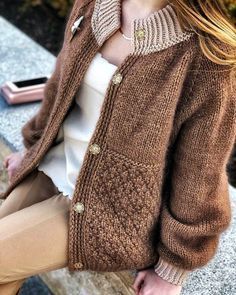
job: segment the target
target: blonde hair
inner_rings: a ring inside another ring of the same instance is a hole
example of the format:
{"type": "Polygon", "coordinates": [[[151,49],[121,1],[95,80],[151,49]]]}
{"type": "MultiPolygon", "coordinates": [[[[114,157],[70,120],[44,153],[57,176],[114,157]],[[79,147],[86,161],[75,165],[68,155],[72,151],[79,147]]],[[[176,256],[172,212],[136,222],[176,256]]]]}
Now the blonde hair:
{"type": "Polygon", "coordinates": [[[198,35],[201,49],[206,56],[215,63],[232,66],[235,71],[236,67],[236,29],[233,22],[227,14],[223,4],[223,0],[173,0],[175,1],[168,1],[175,6],[182,28],[189,28],[195,31],[198,35]],[[223,50],[221,47],[223,44],[223,50]]]}

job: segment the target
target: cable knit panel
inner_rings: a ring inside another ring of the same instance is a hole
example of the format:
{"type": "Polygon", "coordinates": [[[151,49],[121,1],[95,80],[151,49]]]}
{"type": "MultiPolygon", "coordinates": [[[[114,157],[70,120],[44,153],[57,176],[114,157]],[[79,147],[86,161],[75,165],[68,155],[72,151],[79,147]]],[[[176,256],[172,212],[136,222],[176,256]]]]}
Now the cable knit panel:
{"type": "Polygon", "coordinates": [[[160,178],[156,177],[159,171],[158,166],[145,165],[134,162],[120,154],[111,150],[107,149],[100,155],[103,159],[98,165],[89,195],[90,202],[87,205],[86,216],[84,221],[87,225],[86,231],[83,232],[84,236],[84,246],[89,268],[96,270],[96,263],[99,258],[104,266],[103,272],[108,268],[114,271],[127,269],[128,267],[141,268],[149,264],[152,265],[157,259],[156,255],[153,251],[151,240],[151,231],[157,218],[160,205],[160,195],[159,186],[160,178]],[[97,226],[95,232],[93,223],[95,218],[97,226]],[[129,263],[127,263],[127,257],[129,257],[129,263]],[[142,257],[139,256],[142,252],[142,257]]]}

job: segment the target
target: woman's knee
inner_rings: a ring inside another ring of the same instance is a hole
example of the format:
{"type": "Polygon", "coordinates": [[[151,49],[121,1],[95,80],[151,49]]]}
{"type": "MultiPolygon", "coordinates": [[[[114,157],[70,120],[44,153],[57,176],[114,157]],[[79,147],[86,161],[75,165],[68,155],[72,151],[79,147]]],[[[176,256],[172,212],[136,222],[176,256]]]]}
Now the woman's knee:
{"type": "Polygon", "coordinates": [[[27,277],[40,271],[51,270],[63,267],[67,265],[69,210],[71,202],[68,198],[60,194],[21,210],[4,218],[0,219],[0,284],[19,279],[22,277],[27,277]],[[41,252],[42,247],[45,250],[43,256],[41,252]],[[52,250],[51,244],[55,245],[52,250]]]}
{"type": "Polygon", "coordinates": [[[1,232],[0,234],[0,284],[4,284],[9,282],[11,281],[9,275],[9,261],[10,259],[9,254],[7,250],[6,244],[2,238],[1,237],[1,232]]]}
{"type": "Polygon", "coordinates": [[[19,253],[18,249],[19,247],[20,229],[21,227],[18,221],[14,218],[14,214],[10,214],[4,218],[0,219],[0,284],[4,284],[19,279],[15,277],[18,271],[15,266],[17,265],[18,258],[21,259],[24,257],[24,253],[19,253]]]}

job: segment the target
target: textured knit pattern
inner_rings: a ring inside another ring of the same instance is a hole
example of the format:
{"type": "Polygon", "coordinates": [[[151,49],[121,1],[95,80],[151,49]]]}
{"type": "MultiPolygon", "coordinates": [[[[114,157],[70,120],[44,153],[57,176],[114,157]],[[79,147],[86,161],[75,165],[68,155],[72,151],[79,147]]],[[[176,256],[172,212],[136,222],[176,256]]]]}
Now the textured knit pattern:
{"type": "Polygon", "coordinates": [[[175,267],[171,264],[167,262],[160,257],[157,263],[154,268],[155,271],[162,279],[166,280],[171,283],[176,285],[180,285],[180,286],[184,284],[187,278],[190,271],[185,270],[178,267],[175,267]]]}
{"type": "MultiPolygon", "coordinates": [[[[171,4],[167,4],[163,9],[156,11],[146,18],[142,19],[136,19],[131,23],[132,48],[132,52],[136,54],[146,54],[167,48],[178,43],[188,39],[192,36],[193,32],[182,31],[176,14],[171,4]],[[135,34],[140,30],[145,30],[145,38],[141,39],[135,34]]],[[[94,12],[92,19],[93,30],[97,32],[96,36],[98,44],[101,45],[106,39],[108,35],[121,25],[120,21],[121,17],[121,0],[115,0],[105,1],[103,0],[96,0],[94,12]]]]}
{"type": "MultiPolygon", "coordinates": [[[[76,184],[70,211],[68,256],[69,262],[69,270],[83,270],[110,271],[145,268],[156,265],[156,272],[163,276],[163,266],[158,267],[161,261],[169,264],[168,271],[174,282],[183,271],[187,272],[206,265],[216,253],[220,234],[230,225],[231,211],[226,172],[226,165],[236,136],[236,117],[235,80],[230,79],[230,73],[227,67],[214,64],[201,53],[197,34],[184,40],[174,41],[173,36],[169,38],[169,47],[155,47],[159,40],[140,42],[139,47],[143,54],[132,53],[128,56],[117,70],[109,85],[95,130],[89,144],[97,144],[100,148],[100,153],[94,154],[87,150],[76,184]],[[78,213],[73,207],[80,201],[84,206],[84,213],[78,213]]],[[[119,23],[116,22],[119,10],[114,8],[99,16],[97,26],[92,25],[95,2],[91,0],[75,1],[65,32],[63,47],[58,57],[54,73],[47,83],[43,102],[39,111],[22,129],[23,141],[28,150],[9,187],[0,197],[7,198],[9,194],[38,164],[47,151],[55,142],[58,130],[69,111],[76,93],[91,61],[105,40],[118,29],[119,23]],[[82,14],[84,18],[79,30],[71,40],[71,26],[82,14]],[[100,30],[108,12],[111,22],[103,26],[102,39],[100,30]]],[[[160,10],[158,16],[166,16],[167,10],[160,10]]],[[[154,22],[158,32],[159,22],[154,22]]],[[[149,19],[144,23],[148,27],[149,19]]],[[[170,32],[166,28],[165,35],[170,32]]]]}
{"type": "Polygon", "coordinates": [[[97,168],[99,172],[95,175],[93,180],[95,185],[91,189],[89,194],[91,206],[87,215],[87,237],[85,241],[86,248],[89,247],[89,267],[96,270],[97,257],[102,258],[103,271],[109,269],[114,271],[119,267],[125,269],[144,267],[144,265],[152,264],[155,254],[152,250],[148,241],[151,234],[150,232],[154,225],[156,213],[159,211],[160,203],[160,199],[156,200],[152,197],[159,194],[159,188],[157,176],[158,167],[139,164],[114,151],[107,148],[104,161],[100,162],[97,168]],[[113,235],[112,240],[106,238],[108,231],[107,226],[109,223],[109,230],[113,235]],[[98,225],[94,232],[94,220],[95,216],[98,225]],[[127,262],[127,253],[129,253],[129,259],[127,262]],[[99,207],[99,215],[96,213],[99,207]],[[143,219],[143,223],[138,222],[143,219]],[[142,256],[137,254],[142,252],[142,256]],[[137,250],[133,251],[134,247],[137,250]]]}

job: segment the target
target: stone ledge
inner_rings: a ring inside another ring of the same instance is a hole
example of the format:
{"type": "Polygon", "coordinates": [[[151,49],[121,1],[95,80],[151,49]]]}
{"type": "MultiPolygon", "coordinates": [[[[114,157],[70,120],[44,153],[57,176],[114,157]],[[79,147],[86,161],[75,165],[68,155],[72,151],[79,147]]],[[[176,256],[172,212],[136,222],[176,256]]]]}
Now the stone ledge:
{"type": "MultiPolygon", "coordinates": [[[[7,81],[16,81],[35,78],[49,75],[53,70],[56,58],[49,52],[0,16],[0,85],[4,84],[7,81]]],[[[20,131],[25,122],[29,120],[29,118],[35,114],[39,108],[41,101],[14,105],[8,105],[0,95],[0,137],[6,141],[13,150],[19,150],[23,148],[20,131]]]]}
{"type": "Polygon", "coordinates": [[[59,270],[53,271],[40,275],[43,280],[49,287],[55,295],[133,295],[135,294],[131,286],[133,282],[134,278],[131,272],[126,271],[122,272],[110,273],[101,273],[88,271],[80,272],[75,273],[71,275],[66,268],[64,268],[59,270]]]}

